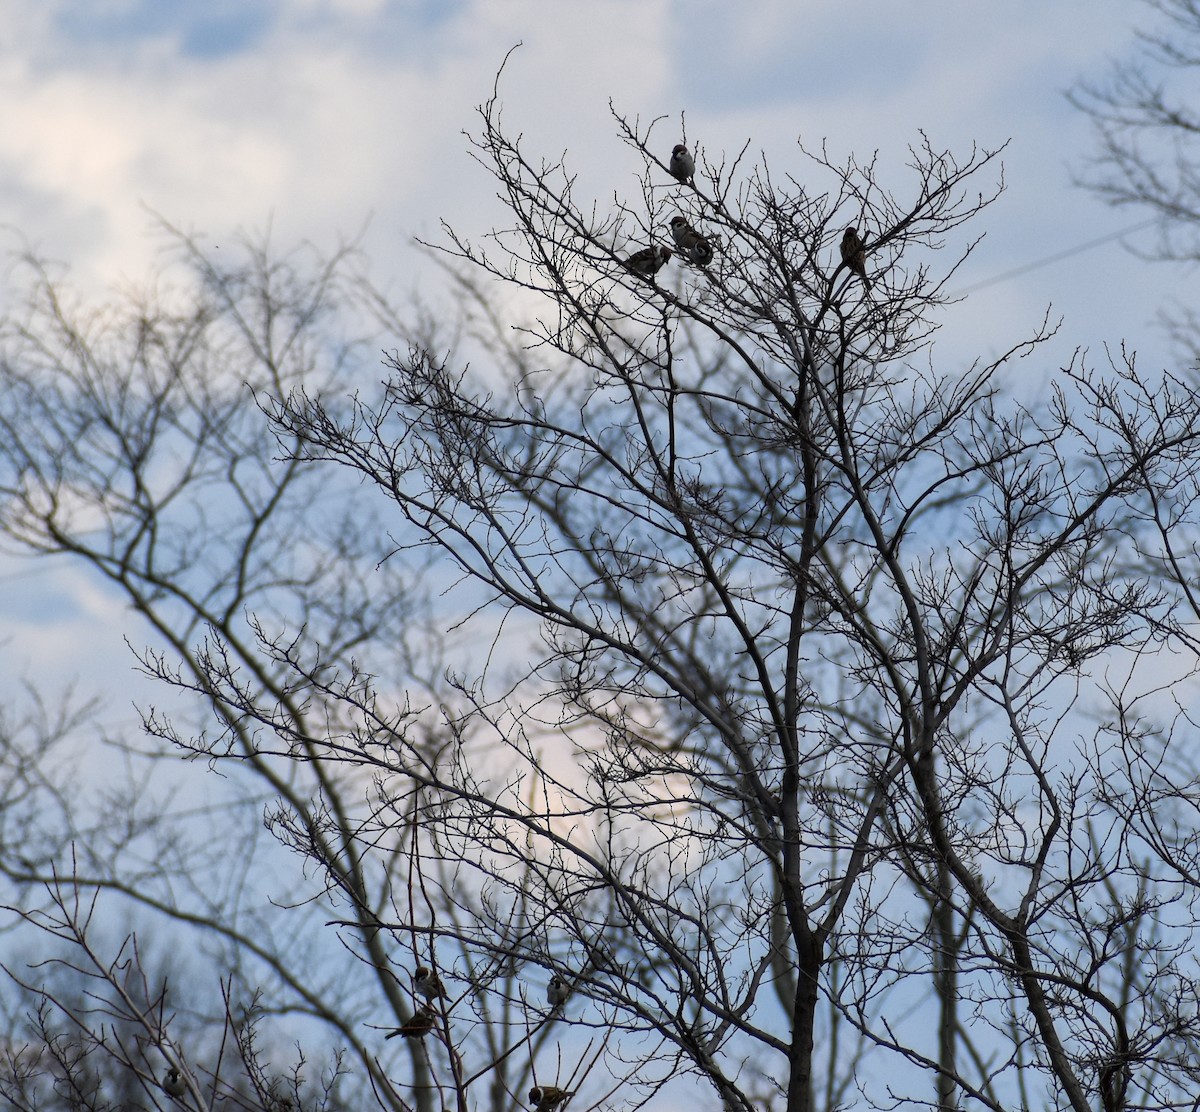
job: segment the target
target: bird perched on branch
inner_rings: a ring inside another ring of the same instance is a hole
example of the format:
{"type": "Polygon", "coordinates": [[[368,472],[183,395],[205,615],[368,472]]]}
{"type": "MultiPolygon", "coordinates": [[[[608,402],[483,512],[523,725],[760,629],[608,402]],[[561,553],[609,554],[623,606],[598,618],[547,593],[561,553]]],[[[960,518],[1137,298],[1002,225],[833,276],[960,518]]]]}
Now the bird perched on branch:
{"type": "Polygon", "coordinates": [[[677,215],[671,219],[670,226],[673,238],[681,254],[697,266],[706,267],[714,258],[714,249],[711,241],[695,231],[684,217],[677,215]]]}
{"type": "Polygon", "coordinates": [[[849,270],[861,278],[867,291],[871,291],[871,282],[866,272],[865,263],[866,255],[863,242],[856,228],[852,226],[845,229],[840,246],[842,260],[849,270]]]}
{"type": "Polygon", "coordinates": [[[387,1035],[385,1039],[390,1039],[399,1035],[406,1039],[423,1038],[433,1030],[436,1022],[436,1013],[430,1008],[428,1004],[424,1004],[414,1012],[413,1016],[398,1028],[387,1035]]]}
{"type": "Polygon", "coordinates": [[[440,998],[446,998],[447,994],[439,975],[434,971],[425,966],[419,966],[414,972],[413,978],[414,986],[419,993],[427,1000],[432,1002],[440,998]]]}
{"type": "Polygon", "coordinates": [[[561,1008],[569,997],[571,988],[561,977],[557,975],[552,976],[547,986],[547,1001],[553,1009],[561,1008]]]}
{"type": "Polygon", "coordinates": [[[551,1112],[567,1101],[574,1093],[555,1086],[535,1086],[529,1090],[529,1101],[535,1108],[537,1112],[551,1112]]]}
{"type": "Polygon", "coordinates": [[[627,269],[636,274],[646,277],[653,277],[661,268],[667,264],[672,256],[671,250],[661,245],[642,249],[629,256],[624,262],[627,269]]]}
{"type": "Polygon", "coordinates": [[[680,143],[674,146],[669,163],[669,171],[680,183],[686,183],[694,177],[695,169],[695,163],[693,157],[684,144],[680,143]]]}
{"type": "Polygon", "coordinates": [[[165,1092],[172,1097],[182,1097],[187,1091],[187,1086],[177,1067],[170,1066],[163,1077],[162,1086],[165,1092]]]}

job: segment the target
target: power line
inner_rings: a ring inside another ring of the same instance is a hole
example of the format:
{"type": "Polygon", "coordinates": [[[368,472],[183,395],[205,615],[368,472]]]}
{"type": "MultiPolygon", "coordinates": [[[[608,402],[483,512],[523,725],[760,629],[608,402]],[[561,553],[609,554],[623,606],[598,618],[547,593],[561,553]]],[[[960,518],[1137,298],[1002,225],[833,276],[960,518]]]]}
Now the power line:
{"type": "Polygon", "coordinates": [[[962,296],[1025,274],[1040,268],[1081,253],[1150,226],[1158,221],[1158,217],[1152,217],[1119,230],[1023,265],[1019,267],[955,291],[952,296],[962,296]]]}

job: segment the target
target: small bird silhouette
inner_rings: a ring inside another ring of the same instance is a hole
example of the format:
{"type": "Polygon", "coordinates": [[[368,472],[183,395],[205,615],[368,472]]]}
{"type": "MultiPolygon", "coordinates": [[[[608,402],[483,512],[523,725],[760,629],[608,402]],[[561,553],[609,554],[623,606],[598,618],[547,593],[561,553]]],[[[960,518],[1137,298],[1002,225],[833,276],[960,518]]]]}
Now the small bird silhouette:
{"type": "Polygon", "coordinates": [[[414,972],[413,979],[416,990],[428,1001],[433,1001],[439,998],[446,998],[447,994],[439,975],[434,971],[425,966],[419,966],[414,972]]]}
{"type": "Polygon", "coordinates": [[[567,1000],[571,991],[570,987],[558,974],[552,976],[547,986],[547,1000],[552,1008],[560,1008],[567,1000]]]}
{"type": "Polygon", "coordinates": [[[529,1090],[529,1101],[535,1108],[537,1112],[551,1112],[567,1101],[574,1093],[555,1086],[535,1086],[529,1090]]]}
{"type": "Polygon", "coordinates": [[[689,261],[704,268],[711,263],[714,256],[714,249],[712,243],[693,229],[683,216],[677,215],[670,220],[671,233],[679,250],[689,261]]]}
{"type": "Polygon", "coordinates": [[[871,282],[866,272],[865,261],[866,255],[863,242],[856,228],[852,226],[845,229],[840,246],[841,257],[843,262],[849,270],[861,278],[867,291],[871,291],[871,282]]]}
{"type": "Polygon", "coordinates": [[[170,1066],[163,1077],[162,1086],[165,1092],[172,1097],[182,1097],[187,1091],[187,1087],[177,1067],[170,1066]]]}
{"type": "Polygon", "coordinates": [[[436,1013],[426,1004],[417,1009],[411,1018],[398,1028],[387,1035],[386,1039],[402,1036],[406,1039],[423,1038],[433,1030],[436,1022],[436,1013]]]}
{"type": "Polygon", "coordinates": [[[627,269],[636,274],[646,277],[651,277],[667,264],[672,256],[671,250],[663,246],[655,246],[641,249],[630,256],[623,262],[627,269]]]}
{"type": "Polygon", "coordinates": [[[680,183],[686,183],[694,177],[695,169],[695,163],[693,157],[684,144],[676,144],[673,149],[669,163],[669,171],[680,183]]]}

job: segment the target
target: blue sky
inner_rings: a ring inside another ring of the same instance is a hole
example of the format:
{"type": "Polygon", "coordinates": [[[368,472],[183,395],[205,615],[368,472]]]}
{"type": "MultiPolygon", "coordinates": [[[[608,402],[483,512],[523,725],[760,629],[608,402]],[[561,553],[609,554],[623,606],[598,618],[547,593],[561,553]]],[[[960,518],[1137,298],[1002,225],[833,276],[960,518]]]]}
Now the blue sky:
{"type": "Polygon", "coordinates": [[[53,27],[63,43],[96,51],[128,49],[132,44],[154,39],[167,38],[175,41],[182,57],[215,58],[251,51],[261,44],[272,20],[273,6],[266,0],[215,0],[187,5],[161,0],[141,0],[143,2],[64,6],[56,10],[53,27]]]}
{"type": "MultiPolygon", "coordinates": [[[[924,128],[935,145],[963,149],[1011,142],[1004,158],[1007,192],[974,228],[988,237],[960,276],[962,288],[1135,223],[1140,214],[1112,211],[1070,183],[1090,148],[1089,126],[1061,95],[1077,79],[1102,75],[1108,58],[1131,50],[1134,26],[1149,10],[1126,0],[1021,0],[966,4],[958,0],[815,0],[748,3],[670,0],[419,0],[266,0],[0,2],[7,44],[0,56],[4,125],[0,130],[0,246],[26,245],[68,265],[88,294],[144,277],[158,247],[148,209],[219,242],[235,230],[270,227],[280,248],[307,239],[325,248],[362,230],[376,280],[399,292],[429,280],[434,273],[411,245],[413,235],[434,237],[442,217],[469,236],[484,234],[498,217],[492,180],[469,158],[464,137],[507,49],[523,42],[504,76],[505,118],[531,151],[566,157],[598,200],[629,187],[637,170],[612,129],[608,105],[643,120],[686,113],[688,136],[712,156],[750,144],[770,156],[773,172],[804,171],[794,141],[866,158],[878,150],[882,177],[904,191],[906,148],[924,128]]],[[[1032,331],[1048,308],[1065,321],[1056,345],[1019,373],[1045,377],[1079,345],[1094,350],[1126,340],[1159,359],[1164,348],[1152,320],[1163,299],[1188,297],[1194,275],[1142,263],[1111,243],[984,289],[947,313],[934,358],[956,363],[995,353],[1032,331]]],[[[9,674],[94,674],[98,647],[111,681],[129,659],[120,638],[137,627],[95,585],[6,561],[0,572],[13,593],[47,589],[57,598],[54,609],[0,602],[1,658],[9,674]]]]}

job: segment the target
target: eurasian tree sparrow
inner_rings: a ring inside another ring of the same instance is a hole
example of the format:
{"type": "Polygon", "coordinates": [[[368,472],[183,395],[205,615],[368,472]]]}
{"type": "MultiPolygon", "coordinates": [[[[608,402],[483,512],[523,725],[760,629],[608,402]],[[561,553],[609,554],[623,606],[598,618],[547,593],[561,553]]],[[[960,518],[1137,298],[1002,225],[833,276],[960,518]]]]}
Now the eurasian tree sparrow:
{"type": "Polygon", "coordinates": [[[867,291],[870,292],[871,282],[866,272],[864,244],[855,227],[851,226],[845,229],[840,246],[841,257],[843,262],[851,272],[859,276],[862,280],[867,291]]]}
{"type": "Polygon", "coordinates": [[[529,1090],[529,1101],[535,1108],[537,1112],[551,1112],[571,1097],[574,1093],[555,1086],[535,1086],[529,1090]]]}
{"type": "Polygon", "coordinates": [[[433,1001],[439,998],[446,998],[447,994],[439,975],[434,971],[425,966],[418,966],[414,973],[413,979],[416,990],[428,1001],[433,1001]]]}
{"type": "Polygon", "coordinates": [[[652,277],[670,260],[672,253],[668,248],[661,246],[642,248],[624,260],[624,264],[631,272],[646,277],[652,277]]]}
{"type": "Polygon", "coordinates": [[[436,1014],[427,1003],[414,1012],[413,1016],[397,1029],[389,1033],[385,1038],[390,1039],[399,1035],[406,1039],[423,1038],[433,1030],[436,1022],[436,1014]]]}
{"type": "Polygon", "coordinates": [[[550,980],[547,987],[547,1000],[552,1008],[559,1008],[565,1003],[570,994],[570,986],[557,975],[553,975],[550,980]]]}
{"type": "Polygon", "coordinates": [[[684,144],[680,143],[673,148],[669,164],[669,171],[680,183],[686,183],[694,177],[695,169],[695,163],[693,157],[684,144]]]}

